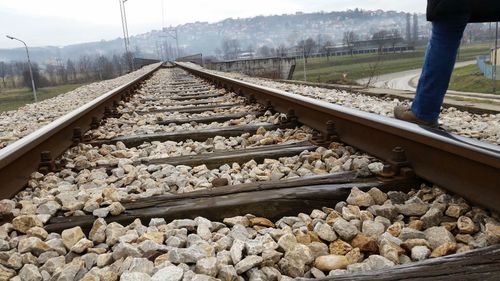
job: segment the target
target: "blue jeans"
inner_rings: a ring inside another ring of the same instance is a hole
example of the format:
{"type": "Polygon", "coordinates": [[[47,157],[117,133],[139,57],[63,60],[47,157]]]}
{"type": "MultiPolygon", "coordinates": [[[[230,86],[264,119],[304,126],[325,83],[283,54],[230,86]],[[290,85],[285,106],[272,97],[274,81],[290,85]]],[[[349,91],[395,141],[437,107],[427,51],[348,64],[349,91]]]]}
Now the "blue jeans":
{"type": "Polygon", "coordinates": [[[418,84],[415,98],[412,104],[412,112],[420,119],[430,122],[434,122],[438,120],[440,109],[447,91],[457,54],[463,34],[465,28],[469,19],[465,16],[464,19],[458,20],[433,22],[431,37],[428,44],[426,52],[421,76],[418,84]]]}

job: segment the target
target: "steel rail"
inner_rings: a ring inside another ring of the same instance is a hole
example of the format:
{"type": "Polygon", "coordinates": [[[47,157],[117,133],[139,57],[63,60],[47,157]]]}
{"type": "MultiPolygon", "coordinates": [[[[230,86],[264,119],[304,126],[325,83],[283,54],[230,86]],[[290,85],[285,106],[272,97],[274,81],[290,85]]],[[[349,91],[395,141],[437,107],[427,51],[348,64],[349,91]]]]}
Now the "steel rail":
{"type": "Polygon", "coordinates": [[[340,140],[390,163],[398,164],[393,151],[397,147],[403,148],[406,158],[399,162],[408,164],[415,172],[420,177],[460,195],[475,203],[496,211],[500,211],[500,153],[500,146],[490,144],[432,129],[390,118],[341,106],[307,97],[227,77],[209,72],[198,66],[178,62],[177,65],[189,72],[205,79],[217,85],[255,99],[263,104],[270,105],[279,112],[287,112],[292,108],[300,122],[322,132],[327,132],[327,121],[334,121],[336,132],[340,140]]]}
{"type": "Polygon", "coordinates": [[[141,82],[146,79],[154,72],[160,68],[162,64],[158,63],[152,70],[98,97],[84,105],[66,114],[45,126],[35,131],[0,150],[0,198],[10,198],[23,189],[28,181],[31,174],[38,169],[41,162],[41,156],[42,152],[50,152],[51,160],[59,156],[71,146],[74,142],[73,138],[75,129],[78,128],[83,133],[89,129],[93,118],[99,118],[104,115],[105,107],[109,107],[129,93],[141,82]]]}

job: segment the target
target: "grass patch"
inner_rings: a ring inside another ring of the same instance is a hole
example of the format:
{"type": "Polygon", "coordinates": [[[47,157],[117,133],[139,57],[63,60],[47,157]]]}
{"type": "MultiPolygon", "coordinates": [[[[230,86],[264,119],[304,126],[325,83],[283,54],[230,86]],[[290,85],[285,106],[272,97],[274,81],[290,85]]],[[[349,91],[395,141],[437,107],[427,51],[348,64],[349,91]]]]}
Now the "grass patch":
{"type": "MultiPolygon", "coordinates": [[[[468,92],[487,93],[493,93],[493,80],[486,78],[480,71],[479,67],[476,64],[458,68],[454,70],[450,83],[449,89],[452,90],[468,92]]],[[[497,88],[495,94],[500,94],[500,81],[497,81],[497,88]]]]}
{"type": "MultiPolygon", "coordinates": [[[[309,58],[306,66],[307,80],[311,82],[349,84],[356,84],[355,80],[370,77],[375,71],[375,75],[379,75],[421,68],[425,51],[424,48],[420,48],[413,52],[377,54],[361,54],[352,56],[330,57],[328,60],[326,57],[316,58],[309,58]],[[374,72],[373,67],[377,64],[377,60],[381,61],[377,66],[374,72]]],[[[458,61],[462,61],[473,60],[478,55],[489,53],[489,44],[475,44],[463,46],[460,51],[458,61]]],[[[294,80],[304,80],[303,65],[304,61],[301,59],[297,59],[297,63],[293,77],[294,80]]]]}
{"type": "MultiPolygon", "coordinates": [[[[33,92],[28,88],[21,89],[3,90],[0,94],[0,112],[18,109],[20,107],[26,104],[34,102],[33,92]]],[[[37,96],[39,101],[51,98],[56,96],[73,90],[85,84],[70,84],[68,85],[64,85],[52,87],[48,87],[42,88],[37,89],[37,96]]]]}

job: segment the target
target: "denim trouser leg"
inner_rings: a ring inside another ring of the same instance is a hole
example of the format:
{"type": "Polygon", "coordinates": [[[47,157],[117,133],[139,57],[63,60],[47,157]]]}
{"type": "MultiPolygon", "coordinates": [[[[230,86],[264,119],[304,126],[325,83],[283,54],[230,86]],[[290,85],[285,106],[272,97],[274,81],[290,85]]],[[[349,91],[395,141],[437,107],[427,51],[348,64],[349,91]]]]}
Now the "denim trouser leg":
{"type": "Polygon", "coordinates": [[[468,18],[462,20],[446,21],[432,23],[432,32],[426,52],[421,76],[418,84],[415,98],[412,105],[412,112],[419,118],[430,122],[437,121],[439,116],[441,106],[448,88],[449,83],[456,59],[457,53],[464,30],[467,24],[468,18]]]}

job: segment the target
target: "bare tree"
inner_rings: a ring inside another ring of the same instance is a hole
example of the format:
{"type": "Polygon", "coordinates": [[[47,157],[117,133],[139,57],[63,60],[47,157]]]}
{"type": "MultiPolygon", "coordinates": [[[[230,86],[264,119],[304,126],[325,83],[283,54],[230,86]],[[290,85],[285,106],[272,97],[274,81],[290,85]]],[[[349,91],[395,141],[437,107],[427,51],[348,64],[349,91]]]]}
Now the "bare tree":
{"type": "Polygon", "coordinates": [[[50,84],[53,86],[53,85],[57,85],[57,70],[55,65],[51,64],[47,64],[45,67],[45,71],[48,76],[50,84]]]}
{"type": "Polygon", "coordinates": [[[222,52],[223,54],[225,59],[236,59],[241,50],[239,41],[235,39],[227,39],[227,38],[223,40],[222,45],[222,52]]]}
{"type": "Polygon", "coordinates": [[[66,67],[68,75],[72,78],[69,78],[74,82],[76,82],[77,78],[77,73],[75,65],[72,60],[68,59],[66,63],[66,67]]]}
{"type": "Polygon", "coordinates": [[[396,52],[395,47],[397,44],[403,41],[403,39],[399,30],[397,29],[393,29],[391,30],[390,41],[394,54],[396,52]]]}
{"type": "Polygon", "coordinates": [[[376,60],[368,65],[368,72],[369,74],[367,82],[364,86],[367,88],[374,82],[376,76],[378,76],[381,65],[382,67],[383,61],[382,53],[379,52],[377,55],[376,60]]]}
{"type": "MultiPolygon", "coordinates": [[[[35,83],[35,87],[38,88],[44,87],[48,86],[48,82],[40,73],[40,69],[38,64],[33,62],[31,66],[33,79],[35,83]]],[[[23,68],[22,74],[24,86],[30,88],[32,91],[32,82],[30,72],[27,63],[23,63],[24,67],[23,68]]]]}
{"type": "Polygon", "coordinates": [[[357,39],[357,35],[353,32],[355,31],[345,31],[343,37],[343,43],[347,48],[349,51],[351,56],[353,56],[354,46],[355,48],[354,43],[357,39]]]}
{"type": "Polygon", "coordinates": [[[6,84],[5,80],[6,74],[7,76],[6,66],[5,62],[1,61],[0,64],[0,76],[2,79],[3,88],[6,88],[6,84]]]}
{"type": "Polygon", "coordinates": [[[309,39],[299,41],[298,47],[300,48],[303,53],[303,55],[305,59],[305,63],[307,63],[307,61],[315,47],[316,47],[316,42],[311,38],[307,38],[309,39]]]}
{"type": "Polygon", "coordinates": [[[286,57],[287,55],[287,47],[283,43],[279,45],[276,50],[276,55],[279,57],[286,57]]]}
{"type": "Polygon", "coordinates": [[[107,57],[103,56],[99,56],[96,60],[95,64],[96,72],[97,74],[98,72],[99,79],[102,80],[110,79],[114,76],[114,72],[113,65],[107,57]]]}
{"type": "Polygon", "coordinates": [[[270,57],[272,54],[272,49],[267,46],[268,45],[265,45],[261,46],[258,50],[258,52],[257,52],[260,57],[270,57]]]}
{"type": "Polygon", "coordinates": [[[92,80],[93,73],[92,72],[92,61],[90,57],[86,55],[82,55],[84,56],[81,56],[78,62],[78,70],[82,75],[85,82],[88,82],[92,80]]]}
{"type": "Polygon", "coordinates": [[[382,53],[383,51],[383,49],[388,40],[390,32],[386,30],[381,30],[377,32],[375,32],[372,36],[372,40],[374,40],[377,45],[378,51],[378,53],[382,53]]]}

